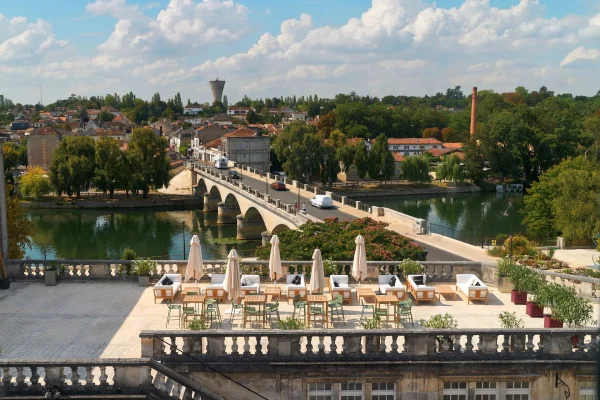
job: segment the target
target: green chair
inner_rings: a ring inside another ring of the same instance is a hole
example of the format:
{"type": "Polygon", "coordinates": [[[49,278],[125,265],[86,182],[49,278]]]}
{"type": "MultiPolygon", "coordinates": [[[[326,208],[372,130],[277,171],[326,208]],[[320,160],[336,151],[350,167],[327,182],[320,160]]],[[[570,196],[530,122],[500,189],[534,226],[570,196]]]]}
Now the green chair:
{"type": "Polygon", "coordinates": [[[252,322],[253,318],[258,322],[262,324],[262,313],[261,313],[259,308],[252,306],[248,306],[244,305],[245,322],[243,328],[247,327],[245,326],[247,322],[253,323],[252,322]]]}
{"type": "Polygon", "coordinates": [[[168,308],[168,312],[166,324],[166,328],[167,328],[172,318],[175,318],[175,315],[171,315],[174,314],[176,310],[176,319],[179,327],[181,327],[181,320],[182,316],[181,311],[181,305],[175,304],[167,303],[168,308]]]}
{"type": "Polygon", "coordinates": [[[364,300],[364,297],[361,297],[360,300],[361,307],[361,311],[360,322],[362,322],[365,320],[364,316],[364,312],[367,311],[372,317],[374,314],[374,305],[370,304],[366,304],[364,300]]]}
{"type": "Polygon", "coordinates": [[[277,315],[276,316],[278,322],[280,320],[279,309],[279,299],[277,299],[275,303],[267,303],[266,306],[266,310],[268,321],[270,324],[273,315],[277,315]]]}
{"type": "Polygon", "coordinates": [[[338,292],[333,300],[328,301],[328,309],[330,313],[331,317],[331,321],[332,323],[335,315],[339,321],[341,320],[345,326],[345,319],[343,309],[343,297],[338,292]]]}
{"type": "Polygon", "coordinates": [[[373,317],[375,318],[379,318],[381,324],[382,319],[383,320],[388,321],[388,316],[389,314],[387,306],[385,307],[387,308],[383,308],[375,307],[374,310],[373,317]]]}
{"type": "Polygon", "coordinates": [[[409,298],[399,303],[399,307],[396,316],[396,327],[398,328],[400,323],[404,320],[411,323],[414,328],[414,323],[412,313],[412,302],[409,298]]]}
{"type": "Polygon", "coordinates": [[[296,295],[293,300],[294,310],[293,308],[293,313],[292,317],[296,319],[296,311],[298,311],[298,317],[299,319],[301,315],[305,320],[306,318],[306,308],[308,304],[307,301],[302,300],[302,298],[300,295],[296,295]]]}
{"type": "Polygon", "coordinates": [[[214,320],[222,327],[222,322],[220,312],[218,305],[218,301],[211,299],[205,300],[204,318],[209,324],[211,327],[214,320]]]}
{"type": "Polygon", "coordinates": [[[187,325],[187,318],[191,316],[193,319],[197,313],[196,312],[196,307],[186,307],[184,306],[182,310],[182,316],[181,316],[183,323],[183,325],[184,329],[187,325]]]}
{"type": "Polygon", "coordinates": [[[235,319],[236,311],[239,311],[238,315],[243,318],[243,304],[239,303],[239,304],[232,303],[231,306],[231,313],[229,322],[231,325],[234,319],[235,319]]]}
{"type": "Polygon", "coordinates": [[[311,319],[314,325],[317,321],[318,316],[320,318],[322,323],[323,323],[323,327],[325,327],[326,313],[326,311],[324,307],[320,304],[315,304],[310,306],[311,319]]]}

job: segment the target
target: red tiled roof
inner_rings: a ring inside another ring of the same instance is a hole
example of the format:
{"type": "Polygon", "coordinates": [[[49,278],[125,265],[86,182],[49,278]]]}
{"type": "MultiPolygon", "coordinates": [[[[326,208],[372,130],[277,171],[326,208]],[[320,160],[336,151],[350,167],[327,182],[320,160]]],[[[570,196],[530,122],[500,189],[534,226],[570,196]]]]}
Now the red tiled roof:
{"type": "Polygon", "coordinates": [[[396,162],[402,162],[404,161],[404,157],[401,153],[395,152],[392,153],[392,154],[396,162]]]}
{"type": "Polygon", "coordinates": [[[359,143],[364,140],[361,138],[348,138],[347,141],[347,145],[351,145],[353,146],[359,143]]]}
{"type": "Polygon", "coordinates": [[[252,137],[256,136],[256,132],[250,129],[244,127],[240,127],[234,131],[226,134],[222,137],[228,137],[226,138],[233,137],[252,137]]]}
{"type": "Polygon", "coordinates": [[[462,143],[457,143],[450,142],[446,143],[443,143],[443,147],[449,149],[462,149],[463,146],[462,143]]]}
{"type": "MultiPolygon", "coordinates": [[[[429,144],[433,145],[438,144],[443,144],[439,140],[432,138],[388,138],[388,145],[420,145],[429,144]]],[[[372,142],[376,141],[373,138],[372,142]]]]}
{"type": "Polygon", "coordinates": [[[450,149],[427,149],[426,151],[430,153],[435,157],[439,157],[444,155],[449,154],[455,151],[456,150],[450,149]]]}
{"type": "Polygon", "coordinates": [[[211,141],[205,144],[206,147],[209,148],[217,148],[222,145],[221,138],[217,138],[217,139],[211,141]]]}
{"type": "Polygon", "coordinates": [[[253,110],[252,107],[229,107],[228,110],[244,110],[248,111],[253,110]]]}

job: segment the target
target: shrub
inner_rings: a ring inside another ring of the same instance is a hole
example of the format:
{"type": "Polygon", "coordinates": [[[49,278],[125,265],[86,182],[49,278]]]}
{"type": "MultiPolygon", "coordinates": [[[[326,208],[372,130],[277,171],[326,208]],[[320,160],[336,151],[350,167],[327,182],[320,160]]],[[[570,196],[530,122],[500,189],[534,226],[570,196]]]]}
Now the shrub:
{"type": "Polygon", "coordinates": [[[188,324],[188,328],[191,330],[206,330],[210,328],[210,327],[204,319],[200,318],[201,319],[195,319],[188,324]]]}
{"type": "MultiPolygon", "coordinates": [[[[336,218],[327,218],[323,223],[308,222],[300,227],[299,230],[287,230],[279,234],[281,258],[289,260],[311,260],[315,248],[318,246],[325,258],[336,261],[347,261],[353,259],[355,248],[355,237],[361,233],[365,239],[367,259],[377,261],[390,261],[407,259],[418,260],[424,260],[426,255],[422,247],[396,232],[385,229],[389,224],[382,222],[378,222],[370,218],[364,218],[351,221],[340,221],[336,218]]],[[[270,257],[270,244],[257,248],[256,255],[259,259],[266,260],[270,257]]]]}
{"type": "Polygon", "coordinates": [[[137,258],[137,254],[136,253],[133,249],[129,248],[125,248],[122,254],[121,259],[122,260],[134,260],[137,258]]]}
{"type": "Polygon", "coordinates": [[[302,330],[307,328],[305,322],[297,318],[291,317],[287,317],[289,318],[282,319],[277,322],[277,328],[283,330],[302,330]]]}
{"type": "Polygon", "coordinates": [[[148,258],[146,259],[140,259],[135,261],[134,264],[134,271],[137,276],[150,276],[156,269],[156,262],[153,261],[148,258]]]}
{"type": "Polygon", "coordinates": [[[500,259],[497,263],[497,267],[496,274],[499,277],[509,277],[511,269],[515,267],[516,263],[511,259],[507,257],[505,257],[500,259]]]}
{"type": "Polygon", "coordinates": [[[399,264],[399,270],[400,270],[403,277],[406,278],[410,275],[417,275],[422,273],[424,269],[422,265],[414,260],[406,259],[399,264]]]}
{"type": "Polygon", "coordinates": [[[429,320],[419,320],[420,325],[425,328],[434,329],[454,329],[458,327],[458,322],[451,314],[447,313],[443,315],[442,314],[438,314],[431,316],[429,320]]]}
{"type": "Polygon", "coordinates": [[[525,292],[535,294],[538,292],[541,287],[545,285],[545,280],[543,276],[530,268],[518,265],[515,265],[508,270],[508,276],[516,292],[525,292]]]}
{"type": "Polygon", "coordinates": [[[338,265],[335,264],[332,260],[328,259],[324,260],[323,264],[324,270],[324,275],[325,277],[333,275],[336,275],[338,270],[338,265]]]}
{"type": "Polygon", "coordinates": [[[31,197],[35,200],[39,200],[43,196],[52,190],[52,185],[50,180],[44,173],[41,167],[29,167],[27,172],[20,180],[20,188],[21,194],[25,197],[31,197]]]}
{"type": "Polygon", "coordinates": [[[524,328],[524,323],[522,319],[517,317],[515,312],[510,313],[506,311],[498,314],[502,328],[507,329],[524,328]]]}
{"type": "Polygon", "coordinates": [[[380,325],[381,320],[379,316],[377,316],[372,319],[366,319],[365,321],[361,321],[360,324],[364,329],[369,330],[378,329],[380,325]]]}

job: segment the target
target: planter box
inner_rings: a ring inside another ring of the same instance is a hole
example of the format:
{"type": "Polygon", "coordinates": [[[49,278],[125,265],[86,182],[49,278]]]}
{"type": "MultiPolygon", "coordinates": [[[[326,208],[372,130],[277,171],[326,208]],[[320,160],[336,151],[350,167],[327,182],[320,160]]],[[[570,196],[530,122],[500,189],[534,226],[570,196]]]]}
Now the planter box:
{"type": "Polygon", "coordinates": [[[554,319],[549,315],[544,315],[544,328],[563,328],[563,321],[555,319],[554,319]]]}
{"type": "Polygon", "coordinates": [[[532,302],[527,301],[526,306],[526,314],[533,318],[543,318],[543,312],[544,308],[532,302]]]}
{"type": "Polygon", "coordinates": [[[514,288],[513,284],[511,283],[509,278],[505,277],[499,277],[498,280],[498,289],[500,293],[510,293],[514,288]]]}
{"type": "Polygon", "coordinates": [[[56,286],[57,284],[57,271],[44,271],[45,285],[48,286],[56,286]]]}
{"type": "Polygon", "coordinates": [[[0,290],[6,290],[10,289],[10,278],[8,278],[4,279],[0,278],[0,290]]]}
{"type": "Polygon", "coordinates": [[[138,282],[140,287],[148,287],[150,282],[150,277],[148,276],[138,276],[138,282]]]}
{"type": "Polygon", "coordinates": [[[516,305],[525,305],[527,302],[527,292],[517,292],[513,290],[511,292],[511,302],[512,302],[516,305]]]}

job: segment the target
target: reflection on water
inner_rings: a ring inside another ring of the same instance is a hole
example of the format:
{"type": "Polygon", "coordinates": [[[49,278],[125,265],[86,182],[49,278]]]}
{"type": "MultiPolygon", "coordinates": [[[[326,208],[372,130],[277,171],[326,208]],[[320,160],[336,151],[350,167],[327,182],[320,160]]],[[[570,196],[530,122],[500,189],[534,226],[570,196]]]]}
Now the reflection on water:
{"type": "MultiPolygon", "coordinates": [[[[150,257],[166,259],[183,259],[184,248],[187,257],[189,251],[189,242],[193,233],[198,234],[202,245],[203,258],[208,259],[225,258],[232,245],[221,245],[210,242],[219,238],[236,238],[236,225],[216,225],[217,213],[206,213],[194,210],[162,211],[144,209],[140,210],[29,210],[25,212],[33,224],[32,247],[26,250],[26,256],[35,259],[53,258],[70,259],[119,259],[124,249],[128,247],[134,249],[139,257],[150,257]]],[[[234,245],[242,256],[249,256],[251,251],[260,245],[260,241],[250,241],[234,245]]]]}
{"type": "Polygon", "coordinates": [[[457,238],[461,240],[472,242],[480,241],[484,232],[486,238],[495,238],[499,233],[508,234],[521,233],[525,231],[520,211],[523,206],[523,196],[519,194],[497,193],[465,193],[452,195],[401,196],[382,198],[363,198],[365,202],[373,205],[382,206],[386,203],[388,207],[416,217],[426,219],[431,225],[432,231],[457,238]]]}

